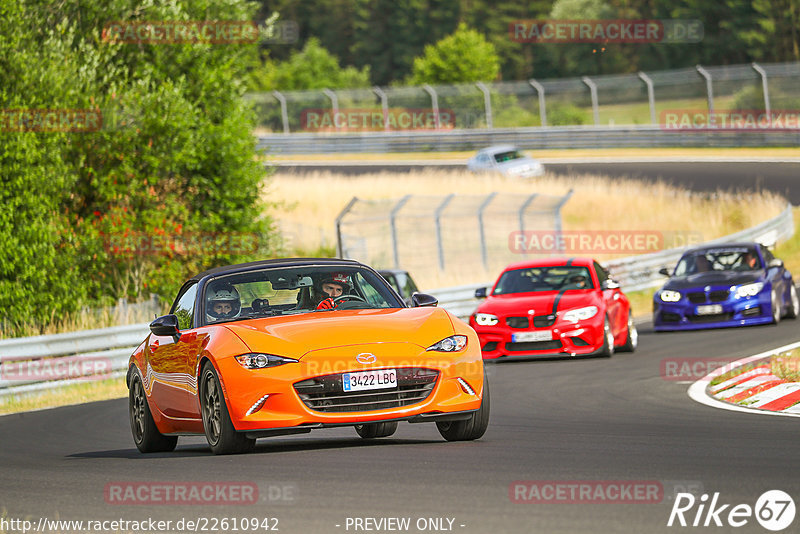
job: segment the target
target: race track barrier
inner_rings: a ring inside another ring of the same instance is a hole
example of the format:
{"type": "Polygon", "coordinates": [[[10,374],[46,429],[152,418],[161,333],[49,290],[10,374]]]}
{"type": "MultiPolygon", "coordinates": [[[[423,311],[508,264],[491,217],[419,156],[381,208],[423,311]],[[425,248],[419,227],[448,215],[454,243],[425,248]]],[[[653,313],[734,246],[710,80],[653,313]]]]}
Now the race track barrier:
{"type": "MultiPolygon", "coordinates": [[[[125,376],[129,356],[148,334],[148,323],[61,334],[0,340],[0,398],[33,393],[83,381],[125,376]]],[[[659,286],[666,279],[657,272],[662,267],[672,268],[686,248],[676,248],[649,254],[613,260],[605,263],[611,274],[627,292],[659,286]]],[[[795,233],[791,204],[778,216],[752,228],[711,241],[710,245],[742,241],[755,241],[768,245],[787,239],[795,233]]],[[[428,292],[438,298],[441,306],[461,318],[468,318],[480,301],[473,296],[477,288],[491,286],[493,282],[429,290],[428,292]]]]}

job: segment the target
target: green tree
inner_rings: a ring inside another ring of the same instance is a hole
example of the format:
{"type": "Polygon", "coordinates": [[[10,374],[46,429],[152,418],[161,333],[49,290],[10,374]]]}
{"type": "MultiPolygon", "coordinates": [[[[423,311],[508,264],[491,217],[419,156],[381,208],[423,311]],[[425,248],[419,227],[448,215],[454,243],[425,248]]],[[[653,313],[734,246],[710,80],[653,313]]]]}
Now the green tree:
{"type": "Polygon", "coordinates": [[[261,79],[262,83],[258,90],[300,90],[329,88],[333,89],[340,88],[369,87],[369,66],[359,70],[354,67],[340,67],[338,59],[321,46],[320,41],[315,38],[311,38],[306,43],[302,50],[292,54],[288,60],[276,63],[270,61],[262,68],[270,73],[261,79]]]}
{"type": "Polygon", "coordinates": [[[499,59],[493,45],[487,41],[480,33],[461,24],[453,34],[443,39],[434,45],[426,46],[424,55],[414,60],[412,75],[408,80],[410,84],[419,85],[424,83],[435,84],[446,84],[481,81],[491,81],[498,77],[499,71],[499,59]]]}
{"type": "Polygon", "coordinates": [[[21,325],[52,320],[83,305],[96,305],[120,297],[134,297],[154,291],[169,299],[186,275],[213,265],[268,255],[270,220],[265,216],[260,187],[266,174],[256,158],[252,111],[242,102],[247,68],[257,52],[255,44],[125,44],[104,42],[101,37],[106,21],[249,20],[253,10],[242,0],[221,4],[199,1],[136,8],[121,0],[90,4],[74,0],[62,2],[56,10],[50,3],[29,0],[0,6],[0,72],[4,72],[4,86],[0,94],[0,109],[89,109],[102,111],[102,128],[91,132],[15,131],[7,126],[0,131],[0,304],[6,323],[4,329],[18,330],[21,325]],[[256,246],[242,246],[231,239],[241,235],[257,237],[256,246]],[[142,251],[140,239],[131,244],[130,237],[148,239],[151,245],[142,251]]]}

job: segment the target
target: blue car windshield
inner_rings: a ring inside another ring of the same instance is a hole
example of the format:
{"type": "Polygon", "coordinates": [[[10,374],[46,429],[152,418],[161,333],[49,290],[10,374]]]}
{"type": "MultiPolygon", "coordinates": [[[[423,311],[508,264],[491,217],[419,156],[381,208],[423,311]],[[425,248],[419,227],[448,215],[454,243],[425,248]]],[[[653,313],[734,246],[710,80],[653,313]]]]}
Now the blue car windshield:
{"type": "Polygon", "coordinates": [[[709,249],[704,251],[687,253],[680,260],[675,270],[674,276],[682,276],[711,271],[750,271],[762,268],[761,261],[755,249],[744,247],[709,249]]]}

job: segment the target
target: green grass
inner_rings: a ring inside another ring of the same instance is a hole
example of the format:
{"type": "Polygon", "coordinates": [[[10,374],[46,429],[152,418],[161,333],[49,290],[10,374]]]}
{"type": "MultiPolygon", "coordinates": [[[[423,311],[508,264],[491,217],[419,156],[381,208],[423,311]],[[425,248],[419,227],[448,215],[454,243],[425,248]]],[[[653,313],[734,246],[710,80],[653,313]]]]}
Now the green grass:
{"type": "Polygon", "coordinates": [[[0,397],[0,415],[84,403],[126,397],[128,393],[124,377],[95,381],[88,381],[61,387],[56,389],[36,394],[27,394],[19,396],[0,397]]]}
{"type": "Polygon", "coordinates": [[[793,382],[800,382],[800,350],[796,349],[786,353],[772,356],[770,360],[771,372],[776,376],[785,380],[793,382]]]}
{"type": "Polygon", "coordinates": [[[792,273],[795,283],[800,283],[800,206],[793,208],[793,215],[795,226],[795,234],[788,240],[775,247],[774,254],[776,257],[782,259],[786,268],[792,273]]]}
{"type": "MultiPolygon", "coordinates": [[[[599,124],[606,125],[613,121],[613,125],[651,125],[651,120],[649,102],[645,101],[632,104],[602,105],[598,106],[599,124]]],[[[704,96],[700,98],[668,100],[664,101],[656,100],[656,121],[660,122],[661,118],[660,114],[664,111],[686,111],[707,110],[707,100],[704,96]]],[[[715,110],[724,110],[729,109],[734,105],[734,96],[714,97],[715,110]]]]}
{"type": "Polygon", "coordinates": [[[743,365],[716,377],[711,381],[709,385],[713,386],[723,382],[729,379],[754,369],[760,365],[759,361],[743,365]]]}

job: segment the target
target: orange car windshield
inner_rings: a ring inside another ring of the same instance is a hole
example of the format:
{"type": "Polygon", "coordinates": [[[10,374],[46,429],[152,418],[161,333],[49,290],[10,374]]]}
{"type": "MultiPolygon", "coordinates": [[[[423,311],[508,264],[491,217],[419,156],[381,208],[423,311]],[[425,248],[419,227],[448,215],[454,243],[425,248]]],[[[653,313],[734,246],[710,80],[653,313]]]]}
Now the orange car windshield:
{"type": "Polygon", "coordinates": [[[329,298],[334,299],[336,310],[351,309],[399,308],[406,305],[398,300],[381,277],[366,269],[320,266],[316,267],[298,267],[271,269],[226,275],[213,279],[206,284],[205,297],[206,323],[218,323],[256,318],[317,312],[320,302],[329,298]],[[226,307],[227,313],[223,313],[216,300],[221,295],[239,300],[226,307]]]}

